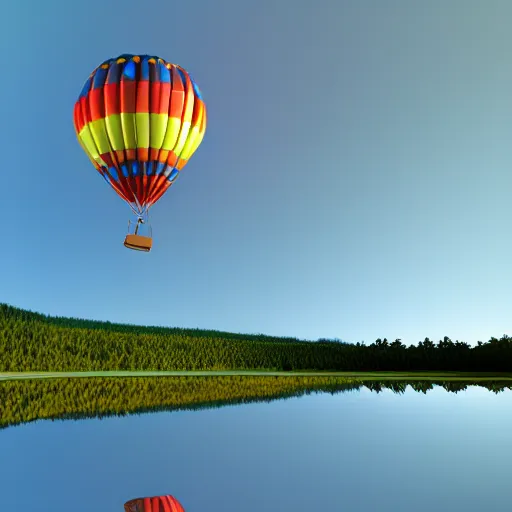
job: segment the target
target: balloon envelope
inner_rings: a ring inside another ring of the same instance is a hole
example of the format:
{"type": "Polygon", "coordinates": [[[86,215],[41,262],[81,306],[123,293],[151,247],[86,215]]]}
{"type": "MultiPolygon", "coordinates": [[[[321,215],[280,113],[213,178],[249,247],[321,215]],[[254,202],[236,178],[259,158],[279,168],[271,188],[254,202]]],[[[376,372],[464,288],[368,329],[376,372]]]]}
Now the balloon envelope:
{"type": "Polygon", "coordinates": [[[154,56],[126,54],[104,62],[94,70],[86,82],[74,108],[74,125],[79,142],[95,167],[121,198],[127,202],[136,213],[142,213],[148,210],[170,187],[202,141],[206,128],[207,114],[200,90],[187,72],[181,67],[154,56]]]}
{"type": "Polygon", "coordinates": [[[127,502],[124,505],[125,512],[186,512],[177,499],[170,495],[162,495],[164,496],[159,496],[139,498],[134,499],[127,502]]]}

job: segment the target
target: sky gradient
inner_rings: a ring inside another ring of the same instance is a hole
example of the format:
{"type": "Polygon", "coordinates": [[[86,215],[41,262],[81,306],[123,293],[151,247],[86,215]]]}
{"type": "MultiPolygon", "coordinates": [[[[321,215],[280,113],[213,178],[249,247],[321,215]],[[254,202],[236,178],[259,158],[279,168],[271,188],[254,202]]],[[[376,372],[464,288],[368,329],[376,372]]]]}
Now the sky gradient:
{"type": "Polygon", "coordinates": [[[49,314],[145,324],[209,328],[230,331],[295,336],[302,338],[337,337],[351,342],[400,338],[407,344],[445,335],[471,343],[512,332],[512,209],[512,67],[510,63],[512,3],[505,1],[445,0],[271,1],[121,2],[20,2],[5,6],[0,25],[4,72],[0,85],[3,213],[2,250],[0,254],[0,301],[49,314]],[[105,59],[124,53],[153,54],[183,66],[197,81],[209,110],[205,139],[174,186],[152,210],[154,249],[149,255],[130,251],[122,246],[130,210],[97,173],[76,140],[72,120],[74,104],[89,73],[105,59]]]}

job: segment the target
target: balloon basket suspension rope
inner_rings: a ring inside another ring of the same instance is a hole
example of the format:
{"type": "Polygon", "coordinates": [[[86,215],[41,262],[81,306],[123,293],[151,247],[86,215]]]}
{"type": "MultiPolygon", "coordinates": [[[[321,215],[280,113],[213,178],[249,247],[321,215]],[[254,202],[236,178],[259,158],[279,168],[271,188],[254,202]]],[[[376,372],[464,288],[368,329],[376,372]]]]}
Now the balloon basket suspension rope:
{"type": "MultiPolygon", "coordinates": [[[[143,216],[139,215],[136,222],[135,229],[133,234],[129,233],[125,236],[124,246],[129,249],[147,252],[151,251],[152,245],[151,228],[149,225],[149,232],[150,236],[139,235],[139,229],[145,222],[143,216]]],[[[129,229],[131,223],[129,221],[129,229]]]]}

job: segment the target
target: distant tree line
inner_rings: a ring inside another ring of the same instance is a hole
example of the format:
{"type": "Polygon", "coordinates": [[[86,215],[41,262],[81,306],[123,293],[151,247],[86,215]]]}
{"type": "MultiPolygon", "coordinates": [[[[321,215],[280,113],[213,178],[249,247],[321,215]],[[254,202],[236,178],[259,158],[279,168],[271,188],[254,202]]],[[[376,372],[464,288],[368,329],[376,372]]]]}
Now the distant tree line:
{"type": "Polygon", "coordinates": [[[404,381],[360,381],[333,376],[312,377],[290,376],[284,377],[262,376],[222,376],[218,377],[182,377],[86,378],[62,378],[6,381],[0,384],[0,429],[19,424],[43,419],[56,420],[96,418],[163,411],[204,409],[255,402],[266,402],[320,392],[333,394],[361,389],[363,386],[377,393],[387,389],[399,394],[404,393],[408,385],[418,392],[426,393],[437,385],[450,392],[461,391],[472,385],[484,387],[496,393],[512,388],[512,381],[422,381],[418,380],[404,381]]]}
{"type": "Polygon", "coordinates": [[[256,369],[273,370],[392,371],[453,371],[512,372],[512,338],[504,334],[500,339],[492,337],[486,344],[480,341],[473,347],[462,341],[453,341],[446,337],[436,344],[427,338],[415,345],[406,346],[399,338],[390,343],[387,339],[378,339],[370,345],[345,343],[335,340],[322,340],[315,342],[259,335],[247,335],[204,330],[133,326],[66,318],[55,318],[0,304],[0,371],[169,370],[245,370],[256,369]]]}

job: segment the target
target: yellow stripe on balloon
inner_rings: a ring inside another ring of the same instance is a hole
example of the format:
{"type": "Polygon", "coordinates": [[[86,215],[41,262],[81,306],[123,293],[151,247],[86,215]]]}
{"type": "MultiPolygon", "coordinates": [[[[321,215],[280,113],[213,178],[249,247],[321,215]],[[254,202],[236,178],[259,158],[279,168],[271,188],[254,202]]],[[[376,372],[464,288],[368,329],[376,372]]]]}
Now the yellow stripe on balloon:
{"type": "Polygon", "coordinates": [[[87,126],[89,127],[94,141],[99,154],[108,153],[112,151],[106,129],[105,122],[104,118],[89,122],[87,126]]]}
{"type": "Polygon", "coordinates": [[[120,113],[121,120],[121,124],[124,141],[124,148],[127,150],[135,150],[137,146],[136,127],[135,113],[120,113]]]}
{"type": "Polygon", "coordinates": [[[195,124],[190,131],[188,136],[187,141],[183,149],[181,154],[181,158],[185,160],[189,160],[194,153],[198,147],[201,141],[204,136],[204,133],[206,110],[204,107],[201,111],[200,115],[195,124]],[[201,131],[201,127],[203,127],[203,131],[201,131]]]}
{"type": "Polygon", "coordinates": [[[168,117],[167,127],[164,139],[162,145],[162,149],[168,151],[172,151],[176,144],[179,134],[181,126],[181,120],[177,118],[173,117],[168,117]]]}
{"type": "Polygon", "coordinates": [[[181,124],[181,128],[179,136],[175,146],[173,150],[175,154],[179,156],[184,147],[186,143],[191,124],[190,122],[182,122],[181,124]]]}
{"type": "Polygon", "coordinates": [[[125,149],[121,119],[119,114],[111,114],[105,118],[105,124],[107,132],[111,147],[115,151],[120,151],[125,149]]]}
{"type": "Polygon", "coordinates": [[[182,170],[195,152],[201,143],[204,137],[205,132],[204,131],[202,132],[198,131],[198,133],[197,137],[195,137],[192,147],[188,154],[185,157],[182,152],[182,156],[179,161],[176,167],[177,167],[178,170],[182,170]]]}
{"type": "Polygon", "coordinates": [[[144,148],[150,148],[150,120],[149,113],[144,113],[136,112],[135,115],[136,137],[137,139],[137,147],[144,148]]]}
{"type": "Polygon", "coordinates": [[[198,126],[194,126],[190,131],[185,144],[181,152],[180,159],[188,160],[192,155],[194,151],[194,146],[197,139],[200,135],[198,126]]]}
{"type": "Polygon", "coordinates": [[[167,113],[160,114],[150,113],[150,147],[155,149],[159,149],[162,147],[166,133],[169,118],[167,113]]]}
{"type": "Polygon", "coordinates": [[[106,166],[106,164],[99,154],[91,133],[87,124],[81,131],[78,135],[78,140],[80,144],[86,153],[89,158],[95,166],[104,167],[106,166]]]}
{"type": "Polygon", "coordinates": [[[80,132],[78,138],[80,142],[86,149],[87,154],[94,160],[99,156],[97,149],[88,125],[85,125],[80,132]]]}
{"type": "Polygon", "coordinates": [[[77,138],[80,145],[87,156],[93,164],[95,167],[97,162],[96,162],[92,154],[84,143],[80,135],[81,134],[77,134],[77,138]]]}

